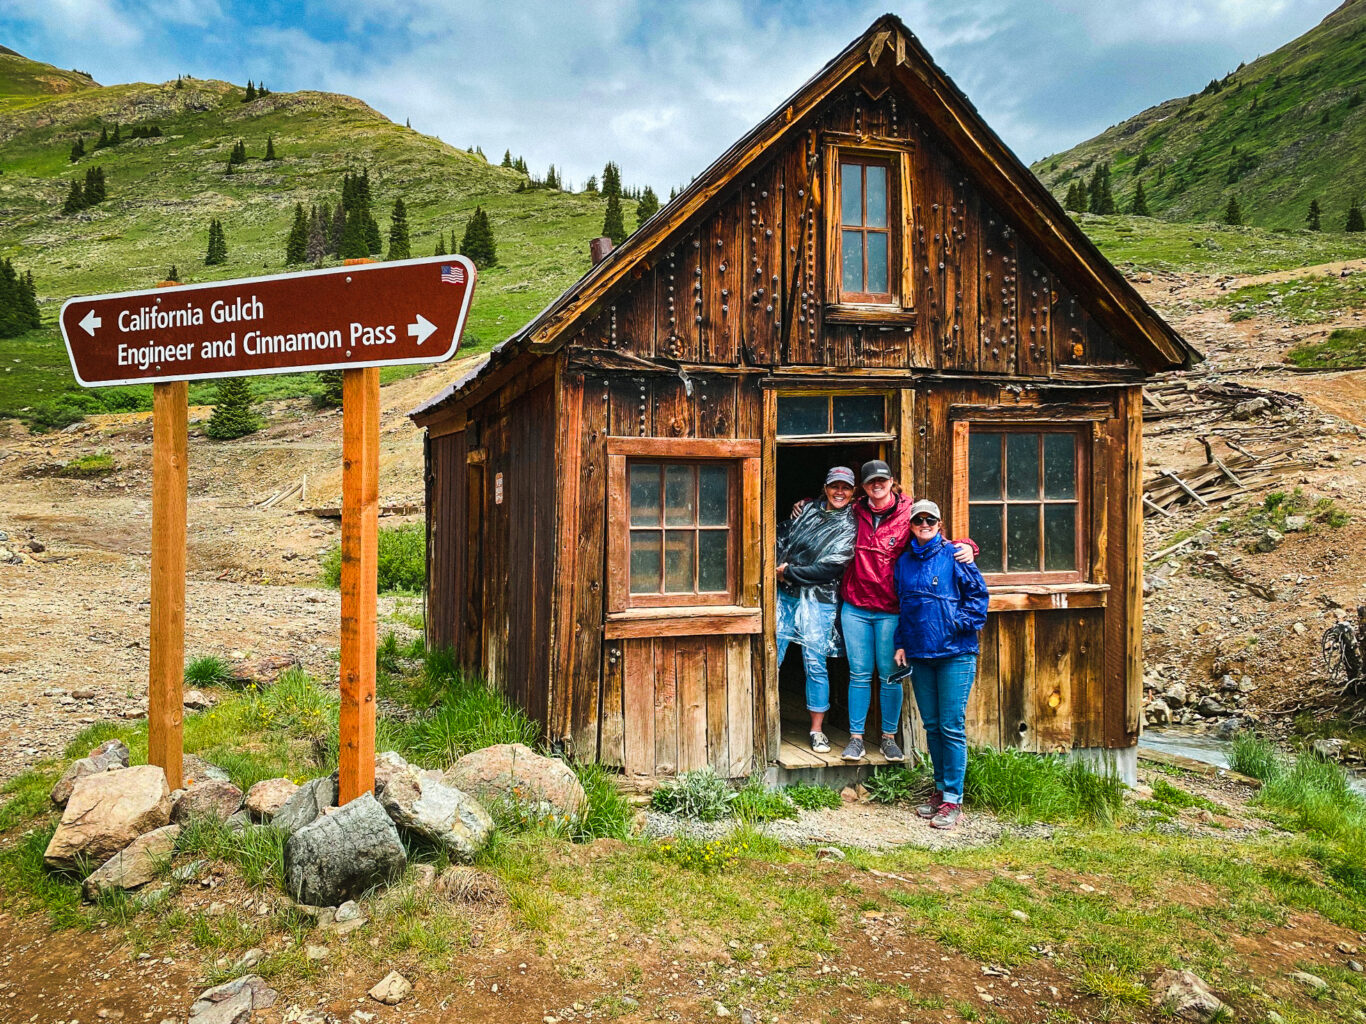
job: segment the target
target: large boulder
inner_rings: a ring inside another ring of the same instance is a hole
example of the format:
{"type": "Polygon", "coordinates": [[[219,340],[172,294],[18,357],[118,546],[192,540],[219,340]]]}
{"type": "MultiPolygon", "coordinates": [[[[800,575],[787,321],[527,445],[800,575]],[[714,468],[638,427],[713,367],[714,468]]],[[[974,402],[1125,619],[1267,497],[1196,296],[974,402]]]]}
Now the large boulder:
{"type": "Polygon", "coordinates": [[[172,824],[154,830],[138,837],[122,850],[115,854],[85,880],[83,889],[86,900],[94,901],[104,890],[130,890],[135,889],[153,880],[172,857],[180,826],[172,824]]]}
{"type": "Polygon", "coordinates": [[[120,740],[110,739],[95,748],[86,756],[72,763],[54,786],[51,795],[52,802],[62,809],[66,806],[77,779],[87,775],[101,773],[117,768],[126,768],[129,764],[129,750],[120,740]]]}
{"type": "Polygon", "coordinates": [[[103,863],[139,836],[169,824],[171,806],[165,773],[159,766],[143,765],[120,770],[85,776],[77,780],[58,827],[43,856],[47,868],[62,871],[77,870],[81,861],[103,863]]]}
{"type": "Polygon", "coordinates": [[[274,815],[300,787],[287,778],[276,778],[258,782],[250,787],[246,794],[244,806],[254,820],[267,822],[271,821],[274,815]]]}
{"type": "Polygon", "coordinates": [[[1167,969],[1158,976],[1152,988],[1154,1004],[1165,1014],[1180,1020],[1203,1024],[1228,1009],[1201,978],[1189,971],[1167,969]]]}
{"type": "Polygon", "coordinates": [[[182,823],[196,817],[212,818],[221,821],[226,821],[242,806],[243,794],[240,788],[230,782],[212,779],[208,779],[189,786],[175,802],[172,811],[172,821],[182,823]]]}
{"type": "Polygon", "coordinates": [[[337,811],[323,816],[296,831],[286,842],[284,864],[287,887],[291,896],[298,902],[318,906],[336,906],[401,873],[406,863],[406,854],[397,830],[383,808],[371,793],[365,793],[337,811]]]}
{"type": "Polygon", "coordinates": [[[273,815],[270,822],[273,826],[293,833],[321,817],[327,809],[336,806],[337,796],[336,780],[330,776],[311,780],[299,787],[273,815]]]}
{"type": "Polygon", "coordinates": [[[258,975],[247,975],[206,990],[191,1006],[188,1017],[188,1024],[245,1024],[250,1021],[254,1010],[268,1008],[274,1004],[278,994],[258,975]]]}
{"type": "Polygon", "coordinates": [[[486,802],[514,805],[534,815],[577,818],[587,806],[586,793],[572,770],[561,760],[537,754],[524,744],[501,744],[474,751],[461,758],[444,775],[445,780],[459,789],[477,796],[486,802]]]}
{"type": "Polygon", "coordinates": [[[391,763],[380,797],[383,807],[398,826],[407,832],[442,846],[453,860],[469,863],[485,845],[495,825],[488,812],[478,800],[447,782],[440,773],[405,764],[401,767],[391,763]]]}

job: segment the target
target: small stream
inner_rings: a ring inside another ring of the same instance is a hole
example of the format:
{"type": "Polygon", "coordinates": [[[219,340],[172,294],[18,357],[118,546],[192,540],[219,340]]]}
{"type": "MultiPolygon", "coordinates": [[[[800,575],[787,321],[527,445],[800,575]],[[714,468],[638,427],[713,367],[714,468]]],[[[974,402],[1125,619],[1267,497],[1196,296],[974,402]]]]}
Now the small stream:
{"type": "MultiPolygon", "coordinates": [[[[1170,729],[1145,729],[1140,737],[1139,746],[1189,758],[1223,768],[1230,768],[1228,753],[1230,744],[1211,735],[1170,729]]],[[[1349,770],[1347,776],[1353,789],[1366,796],[1366,777],[1349,770]]]]}

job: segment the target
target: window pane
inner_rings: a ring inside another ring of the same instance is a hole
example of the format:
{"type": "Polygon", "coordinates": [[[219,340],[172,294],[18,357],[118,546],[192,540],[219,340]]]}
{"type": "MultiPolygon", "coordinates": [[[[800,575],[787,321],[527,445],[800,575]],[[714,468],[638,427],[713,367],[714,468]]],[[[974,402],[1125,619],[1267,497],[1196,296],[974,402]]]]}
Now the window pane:
{"type": "Polygon", "coordinates": [[[661,589],[661,565],[660,556],[661,532],[649,530],[633,530],[630,534],[630,592],[635,593],[659,593],[661,589]]]}
{"type": "Polygon", "coordinates": [[[660,474],[658,465],[649,465],[635,464],[630,467],[630,525],[658,525],[660,513],[660,474]]]}
{"type": "Polygon", "coordinates": [[[866,224],[870,227],[886,227],[888,222],[887,181],[887,168],[883,166],[870,166],[865,167],[866,193],[866,224]]]}
{"type": "Polygon", "coordinates": [[[665,467],[665,482],[664,486],[665,500],[665,523],[673,525],[691,525],[695,523],[695,467],[683,465],[670,465],[665,467]]]}
{"type": "Polygon", "coordinates": [[[664,566],[665,592],[694,592],[694,548],[696,532],[691,530],[671,530],[665,532],[664,551],[664,566]]]}
{"type": "Polygon", "coordinates": [[[1039,495],[1039,435],[1034,433],[1007,435],[1006,450],[1006,473],[1007,497],[1014,499],[1037,499],[1039,495]]]}
{"type": "Polygon", "coordinates": [[[1014,505],[1009,507],[1007,518],[1007,567],[1010,572],[1039,572],[1040,550],[1040,505],[1014,505]]]}
{"type": "Polygon", "coordinates": [[[1002,496],[1001,457],[1002,434],[969,432],[968,481],[970,500],[997,500],[1002,496]]]}
{"type": "Polygon", "coordinates": [[[981,572],[1003,572],[1003,505],[971,505],[969,515],[969,534],[979,547],[976,563],[981,572]]]}
{"type": "Polygon", "coordinates": [[[704,592],[714,592],[726,590],[727,549],[729,534],[728,530],[705,530],[698,533],[698,590],[704,592]]]}
{"type": "Polygon", "coordinates": [[[1070,499],[1076,497],[1076,442],[1074,434],[1046,434],[1043,439],[1044,451],[1044,496],[1048,498],[1061,498],[1070,499]]]}
{"type": "Polygon", "coordinates": [[[729,502],[728,498],[730,473],[726,467],[717,465],[702,465],[699,470],[699,522],[704,525],[726,525],[728,521],[729,502]]]}
{"type": "Polygon", "coordinates": [[[879,294],[888,292],[888,235],[883,232],[869,232],[867,236],[868,258],[866,292],[879,294]]]}
{"type": "Polygon", "coordinates": [[[842,224],[860,225],[863,223],[862,210],[862,166],[858,164],[841,164],[841,188],[842,224]]]}
{"type": "Polygon", "coordinates": [[[881,395],[847,395],[833,397],[834,433],[880,433],[885,431],[884,409],[886,400],[881,395]]]}
{"type": "Polygon", "coordinates": [[[1075,544],[1076,534],[1075,523],[1077,506],[1071,503],[1045,506],[1044,519],[1045,535],[1044,539],[1045,571],[1068,571],[1076,569],[1075,544]]]}
{"type": "Polygon", "coordinates": [[[863,236],[861,232],[845,230],[842,234],[842,289],[849,292],[861,292],[865,290],[863,286],[863,236]]]}
{"type": "Polygon", "coordinates": [[[828,412],[828,398],[824,396],[779,396],[778,401],[778,434],[785,435],[825,434],[829,431],[828,412]]]}

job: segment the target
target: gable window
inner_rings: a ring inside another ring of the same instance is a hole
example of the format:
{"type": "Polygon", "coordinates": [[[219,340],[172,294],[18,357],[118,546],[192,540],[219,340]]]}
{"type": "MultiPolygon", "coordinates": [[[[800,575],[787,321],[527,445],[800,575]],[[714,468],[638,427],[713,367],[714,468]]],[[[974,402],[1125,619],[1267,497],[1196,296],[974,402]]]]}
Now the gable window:
{"type": "Polygon", "coordinates": [[[841,301],[886,304],[892,302],[891,279],[891,218],[890,165],[887,159],[842,155],[839,167],[840,251],[841,301]]]}
{"type": "Polygon", "coordinates": [[[913,205],[909,194],[911,152],[903,145],[880,142],[850,144],[832,137],[825,147],[824,203],[826,280],[825,317],[832,322],[884,322],[902,324],[913,322],[913,291],[908,256],[910,249],[908,214],[913,205]]]}

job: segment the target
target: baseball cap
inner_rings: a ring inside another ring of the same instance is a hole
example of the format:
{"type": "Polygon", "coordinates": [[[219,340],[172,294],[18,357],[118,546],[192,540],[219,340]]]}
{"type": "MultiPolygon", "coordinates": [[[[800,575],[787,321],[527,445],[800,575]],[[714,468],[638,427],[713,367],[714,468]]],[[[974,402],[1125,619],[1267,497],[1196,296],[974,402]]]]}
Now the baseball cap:
{"type": "Polygon", "coordinates": [[[918,499],[912,506],[910,512],[910,518],[913,519],[920,514],[927,513],[937,519],[943,520],[939,506],[934,502],[928,499],[918,499]]]}
{"type": "Polygon", "coordinates": [[[852,470],[847,467],[841,466],[830,467],[824,482],[826,486],[835,482],[842,482],[847,484],[851,487],[856,486],[855,478],[852,470]]]}
{"type": "Polygon", "coordinates": [[[872,460],[862,464],[861,473],[862,482],[866,484],[874,479],[881,478],[891,479],[893,475],[887,463],[882,460],[872,460]]]}

